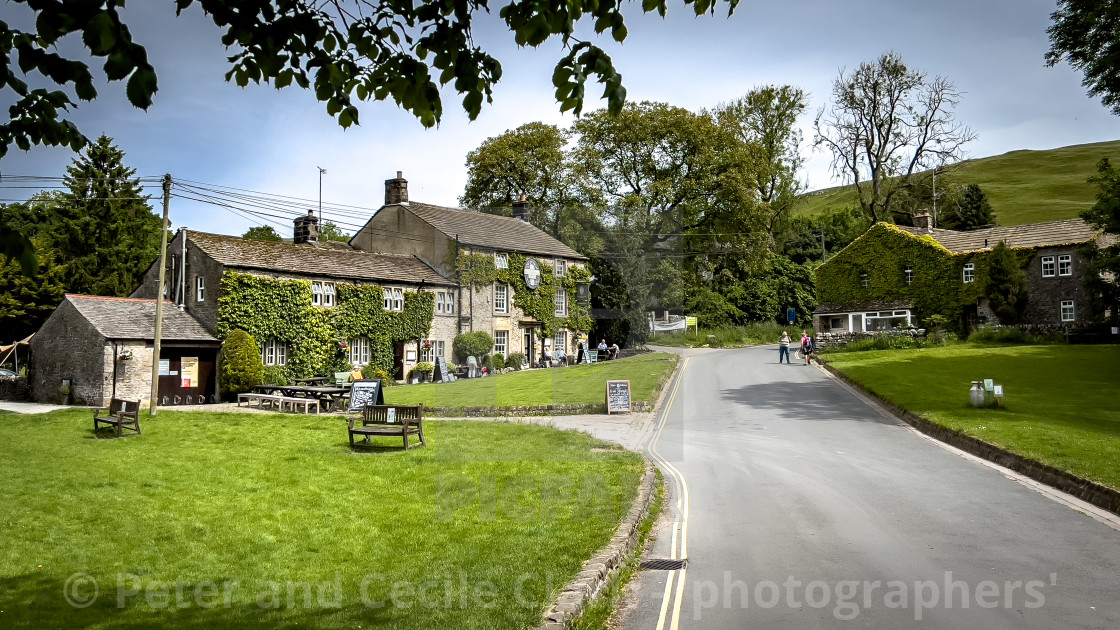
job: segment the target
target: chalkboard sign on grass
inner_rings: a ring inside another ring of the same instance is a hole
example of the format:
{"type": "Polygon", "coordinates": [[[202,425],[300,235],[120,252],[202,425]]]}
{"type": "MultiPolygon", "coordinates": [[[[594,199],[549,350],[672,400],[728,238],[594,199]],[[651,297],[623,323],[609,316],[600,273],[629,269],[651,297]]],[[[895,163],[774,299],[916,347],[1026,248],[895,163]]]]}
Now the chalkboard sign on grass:
{"type": "Polygon", "coordinates": [[[385,405],[384,401],[382,384],[380,379],[370,379],[354,381],[351,388],[350,402],[348,411],[352,412],[361,411],[367,405],[385,405]]]}
{"type": "Polygon", "coordinates": [[[631,393],[629,380],[608,380],[606,383],[606,402],[608,414],[613,413],[630,413],[632,409],[631,393]]]}
{"type": "Polygon", "coordinates": [[[455,374],[449,371],[445,357],[436,357],[432,379],[433,382],[452,382],[456,380],[455,374]]]}

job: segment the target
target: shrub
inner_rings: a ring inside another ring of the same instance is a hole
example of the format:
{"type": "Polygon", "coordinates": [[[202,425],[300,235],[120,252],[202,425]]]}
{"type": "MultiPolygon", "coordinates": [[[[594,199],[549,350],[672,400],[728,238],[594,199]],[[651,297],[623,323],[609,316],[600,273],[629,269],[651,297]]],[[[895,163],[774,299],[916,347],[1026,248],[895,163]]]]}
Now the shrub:
{"type": "Polygon", "coordinates": [[[524,360],[524,354],[519,352],[515,352],[509,354],[505,361],[505,367],[511,367],[515,370],[520,370],[524,360]]]}
{"type": "Polygon", "coordinates": [[[242,330],[233,330],[223,343],[221,363],[219,373],[219,386],[223,397],[245,392],[262,383],[264,368],[258,346],[250,335],[242,330]]]}
{"type": "Polygon", "coordinates": [[[262,378],[264,383],[279,385],[289,385],[290,383],[285,369],[280,366],[265,366],[263,369],[263,373],[262,378]]]}
{"type": "Polygon", "coordinates": [[[500,370],[506,368],[506,361],[504,355],[501,353],[496,353],[490,357],[490,367],[495,370],[500,370]]]}
{"type": "Polygon", "coordinates": [[[433,363],[424,361],[416,364],[414,371],[421,373],[432,373],[435,367],[433,363]]]}
{"type": "Polygon", "coordinates": [[[468,356],[472,356],[479,357],[491,351],[494,345],[494,341],[490,334],[484,331],[478,331],[470,333],[463,333],[457,336],[453,342],[453,352],[457,360],[464,362],[468,356]]]}
{"type": "Polygon", "coordinates": [[[368,364],[362,368],[362,374],[364,379],[380,379],[382,382],[382,387],[388,387],[396,384],[396,382],[388,372],[383,369],[372,364],[368,364]]]}

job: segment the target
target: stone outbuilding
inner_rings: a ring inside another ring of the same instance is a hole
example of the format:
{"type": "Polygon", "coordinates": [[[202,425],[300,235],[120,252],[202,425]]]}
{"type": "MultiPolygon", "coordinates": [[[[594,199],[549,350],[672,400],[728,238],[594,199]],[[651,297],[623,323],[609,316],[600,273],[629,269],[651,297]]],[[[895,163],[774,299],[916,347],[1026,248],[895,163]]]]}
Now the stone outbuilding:
{"type": "MultiPolygon", "coordinates": [[[[34,400],[57,403],[66,397],[72,404],[105,406],[112,397],[141,401],[144,406],[150,402],[156,304],[154,300],[67,294],[31,341],[30,389],[34,400]],[[65,384],[71,388],[66,396],[59,389],[65,384]]],[[[192,316],[165,302],[161,336],[159,397],[162,405],[215,402],[217,391],[215,368],[220,342],[192,316]]]]}

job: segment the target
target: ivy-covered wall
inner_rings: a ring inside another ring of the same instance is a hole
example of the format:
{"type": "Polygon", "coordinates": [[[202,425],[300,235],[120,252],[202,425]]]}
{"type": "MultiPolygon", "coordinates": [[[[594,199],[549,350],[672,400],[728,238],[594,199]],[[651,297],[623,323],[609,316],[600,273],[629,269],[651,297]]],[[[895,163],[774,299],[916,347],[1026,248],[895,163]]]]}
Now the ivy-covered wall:
{"type": "MultiPolygon", "coordinates": [[[[817,295],[819,303],[855,303],[912,300],[917,324],[926,324],[929,317],[939,315],[954,323],[959,322],[965,306],[974,304],[984,295],[987,284],[989,250],[956,254],[946,249],[930,236],[917,236],[890,224],[878,223],[837,255],[817,268],[817,295]],[[975,263],[974,282],[963,283],[963,269],[966,263],[975,263]],[[912,266],[914,275],[912,284],[906,286],[904,272],[905,266],[912,266]],[[862,286],[862,276],[867,273],[868,286],[862,286]]],[[[1021,262],[1029,261],[1036,250],[1032,248],[1015,248],[1021,262]]]]}
{"type": "Polygon", "coordinates": [[[523,271],[527,256],[517,253],[508,253],[508,269],[500,269],[496,267],[493,254],[461,252],[457,258],[456,265],[461,284],[477,289],[498,281],[509,284],[513,293],[513,305],[541,323],[543,335],[551,335],[562,328],[585,332],[591,330],[593,323],[587,309],[576,304],[576,285],[590,281],[590,272],[583,267],[569,265],[564,276],[557,277],[549,264],[539,264],[541,273],[540,286],[534,291],[529,290],[524,280],[523,271]],[[561,286],[568,294],[568,317],[555,316],[555,290],[561,286]]]}
{"type": "Polygon", "coordinates": [[[235,329],[245,330],[259,343],[272,339],[287,343],[289,347],[287,370],[292,376],[301,377],[328,373],[346,360],[340,343],[361,335],[370,339],[371,364],[393,374],[394,342],[417,340],[427,336],[433,319],[434,293],[404,293],[404,309],[400,312],[385,311],[381,286],[336,283],[336,306],[329,308],[312,306],[311,282],[307,280],[278,279],[227,271],[222,277],[218,311],[217,337],[223,339],[235,329]]]}

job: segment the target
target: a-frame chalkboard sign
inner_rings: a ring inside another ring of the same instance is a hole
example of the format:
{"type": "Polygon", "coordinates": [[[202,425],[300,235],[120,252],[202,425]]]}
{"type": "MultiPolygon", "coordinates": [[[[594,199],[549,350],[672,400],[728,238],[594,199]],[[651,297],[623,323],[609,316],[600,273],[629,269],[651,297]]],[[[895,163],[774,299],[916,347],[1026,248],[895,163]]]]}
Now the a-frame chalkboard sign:
{"type": "Polygon", "coordinates": [[[381,379],[369,379],[354,381],[351,387],[350,402],[348,410],[350,412],[362,411],[366,405],[384,405],[383,389],[381,379]]]}
{"type": "Polygon", "coordinates": [[[629,380],[608,380],[606,383],[606,404],[608,414],[615,413],[630,413],[632,409],[631,393],[629,380]]]}
{"type": "Polygon", "coordinates": [[[448,368],[445,357],[436,357],[434,370],[432,376],[432,382],[452,382],[456,380],[455,376],[448,368]]]}

